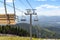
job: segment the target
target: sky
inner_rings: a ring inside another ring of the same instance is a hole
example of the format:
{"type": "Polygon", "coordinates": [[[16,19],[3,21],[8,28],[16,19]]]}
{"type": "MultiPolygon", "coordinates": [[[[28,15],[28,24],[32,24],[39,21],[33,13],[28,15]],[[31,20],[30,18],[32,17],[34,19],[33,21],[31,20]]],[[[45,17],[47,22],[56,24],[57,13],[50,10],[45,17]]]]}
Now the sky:
{"type": "MultiPolygon", "coordinates": [[[[36,13],[40,16],[60,16],[60,0],[28,0],[30,3],[33,9],[36,9],[36,13]]],[[[26,12],[26,9],[31,9],[31,8],[27,2],[26,0],[14,0],[15,2],[15,7],[21,10],[16,10],[16,15],[21,16],[23,14],[25,14],[23,13],[26,12]],[[25,12],[21,12],[23,11],[24,11],[25,12]]],[[[4,7],[3,3],[0,2],[0,14],[5,13],[4,8],[4,7]]],[[[7,13],[14,13],[13,8],[6,5],[7,7],[7,13]]],[[[12,6],[14,6],[12,4],[12,0],[6,0],[6,3],[12,6]]],[[[4,2],[4,0],[0,0],[1,1],[4,2]]]]}

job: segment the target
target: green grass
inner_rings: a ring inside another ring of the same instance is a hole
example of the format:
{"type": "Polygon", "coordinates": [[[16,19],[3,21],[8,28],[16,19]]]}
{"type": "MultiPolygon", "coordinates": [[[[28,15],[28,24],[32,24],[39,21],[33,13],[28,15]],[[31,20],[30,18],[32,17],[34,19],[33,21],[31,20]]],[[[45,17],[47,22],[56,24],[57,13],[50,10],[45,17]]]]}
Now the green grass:
{"type": "MultiPolygon", "coordinates": [[[[0,36],[0,40],[30,40],[30,37],[25,37],[13,36],[0,36]]],[[[37,38],[32,38],[32,40],[45,40],[43,39],[39,38],[41,39],[37,38]]],[[[58,40],[60,40],[59,38],[58,40]]],[[[52,39],[51,38],[51,40],[52,40],[52,39]]]]}
{"type": "MultiPolygon", "coordinates": [[[[0,36],[0,40],[30,40],[30,38],[29,37],[25,37],[13,36],[0,36]]],[[[38,40],[38,38],[31,38],[34,40],[38,40]]]]}

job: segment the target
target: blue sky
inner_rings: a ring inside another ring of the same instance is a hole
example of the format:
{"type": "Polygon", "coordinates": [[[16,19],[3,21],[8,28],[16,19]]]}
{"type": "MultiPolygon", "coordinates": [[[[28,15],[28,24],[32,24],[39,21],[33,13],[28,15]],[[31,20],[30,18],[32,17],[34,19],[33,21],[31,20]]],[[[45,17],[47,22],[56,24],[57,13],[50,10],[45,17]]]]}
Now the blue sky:
{"type": "MultiPolygon", "coordinates": [[[[28,0],[33,8],[35,9],[38,9],[36,11],[39,16],[60,16],[60,0],[28,0]]],[[[28,3],[26,2],[26,0],[15,0],[15,6],[16,6],[16,8],[20,9],[20,10],[22,10],[22,11],[26,11],[26,9],[31,9],[31,7],[28,5],[28,3]],[[23,2],[21,3],[21,2],[23,2]],[[22,3],[24,3],[22,4],[22,3]]],[[[0,3],[0,12],[1,14],[4,13],[4,6],[3,6],[3,3],[0,3]]],[[[10,7],[9,6],[7,6],[7,11],[8,11],[8,13],[13,13],[13,8],[10,7]]],[[[12,0],[6,0],[7,4],[12,5],[12,0]]],[[[20,12],[20,11],[16,10],[16,14],[19,15],[19,16],[22,15],[22,12],[20,12]]],[[[0,1],[3,1],[3,0],[0,0],[0,1]]]]}

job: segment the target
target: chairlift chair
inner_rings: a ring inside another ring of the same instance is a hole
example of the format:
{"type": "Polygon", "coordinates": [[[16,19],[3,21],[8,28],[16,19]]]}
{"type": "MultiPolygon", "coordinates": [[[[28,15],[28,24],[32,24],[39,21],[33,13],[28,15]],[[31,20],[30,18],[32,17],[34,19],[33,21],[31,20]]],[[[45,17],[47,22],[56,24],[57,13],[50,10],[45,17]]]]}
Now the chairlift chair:
{"type": "Polygon", "coordinates": [[[34,21],[38,21],[38,19],[34,19],[34,21]]]}
{"type": "Polygon", "coordinates": [[[26,21],[26,19],[24,15],[22,15],[21,21],[26,21]]]}
{"type": "Polygon", "coordinates": [[[21,19],[21,21],[26,21],[26,19],[21,19]]]}
{"type": "Polygon", "coordinates": [[[36,18],[35,16],[34,21],[38,21],[38,18],[36,14],[36,18]]]}
{"type": "Polygon", "coordinates": [[[37,15],[37,13],[33,13],[33,15],[37,15]]]}
{"type": "Polygon", "coordinates": [[[38,14],[34,11],[37,9],[33,9],[33,14],[36,15],[38,14]]]}
{"type": "Polygon", "coordinates": [[[16,16],[16,19],[18,19],[18,16],[16,16]]]}

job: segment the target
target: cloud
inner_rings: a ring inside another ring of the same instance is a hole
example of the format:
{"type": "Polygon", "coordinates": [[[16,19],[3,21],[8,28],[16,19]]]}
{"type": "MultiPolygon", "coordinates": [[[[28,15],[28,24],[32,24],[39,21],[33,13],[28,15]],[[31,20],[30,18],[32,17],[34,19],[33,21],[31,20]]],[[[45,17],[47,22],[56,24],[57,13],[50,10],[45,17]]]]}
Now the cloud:
{"type": "Polygon", "coordinates": [[[60,8],[60,6],[56,6],[52,5],[44,4],[45,5],[42,5],[39,7],[36,8],[60,8]]]}
{"type": "MultiPolygon", "coordinates": [[[[7,12],[9,14],[13,14],[14,12],[12,8],[8,8],[10,9],[7,8],[7,12]]],[[[0,7],[0,14],[5,14],[5,10],[4,7],[0,7]]],[[[21,16],[22,14],[22,12],[21,12],[17,10],[16,11],[16,15],[21,16]]],[[[24,15],[25,14],[23,14],[23,15],[24,15]]]]}
{"type": "Polygon", "coordinates": [[[45,4],[46,5],[42,5],[38,7],[36,7],[37,10],[35,11],[39,14],[38,15],[50,16],[60,16],[60,6],[57,6],[45,4]]]}
{"type": "Polygon", "coordinates": [[[57,1],[55,0],[35,0],[38,1],[57,1]]]}
{"type": "Polygon", "coordinates": [[[48,1],[46,0],[35,0],[38,1],[48,1]]]}
{"type": "Polygon", "coordinates": [[[0,7],[0,14],[5,13],[4,8],[5,7],[0,7]]]}
{"type": "Polygon", "coordinates": [[[0,10],[4,10],[4,7],[0,7],[0,10]]]}
{"type": "Polygon", "coordinates": [[[7,0],[5,1],[11,3],[13,0],[7,0]]]}
{"type": "MultiPolygon", "coordinates": [[[[0,14],[5,14],[5,8],[4,7],[0,7],[0,14]]],[[[7,8],[7,13],[10,14],[8,13],[13,13],[13,11],[10,7],[10,9],[7,8]]]]}

